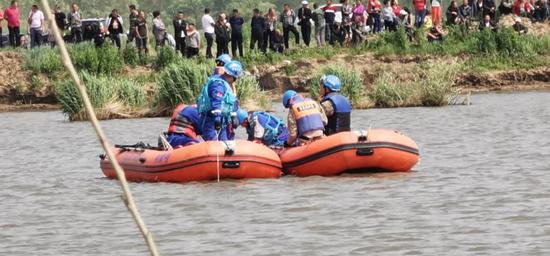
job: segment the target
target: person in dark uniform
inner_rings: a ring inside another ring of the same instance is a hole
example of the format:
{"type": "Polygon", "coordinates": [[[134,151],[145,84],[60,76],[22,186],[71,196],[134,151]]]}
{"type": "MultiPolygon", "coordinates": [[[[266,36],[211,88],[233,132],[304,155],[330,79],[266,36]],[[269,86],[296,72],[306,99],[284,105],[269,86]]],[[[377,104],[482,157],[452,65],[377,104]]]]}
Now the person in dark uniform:
{"type": "Polygon", "coordinates": [[[310,41],[311,37],[311,28],[312,12],[310,8],[308,6],[308,1],[302,1],[302,6],[303,7],[298,10],[298,14],[299,24],[301,28],[302,37],[304,42],[306,46],[309,46],[310,41]]]}

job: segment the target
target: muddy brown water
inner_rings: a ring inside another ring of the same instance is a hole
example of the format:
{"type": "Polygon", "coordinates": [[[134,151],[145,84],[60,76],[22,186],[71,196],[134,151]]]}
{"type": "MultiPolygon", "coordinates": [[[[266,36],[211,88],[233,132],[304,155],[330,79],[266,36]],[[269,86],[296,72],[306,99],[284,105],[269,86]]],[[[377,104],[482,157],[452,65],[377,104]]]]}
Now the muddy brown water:
{"type": "MultiPolygon", "coordinates": [[[[423,158],[413,173],[307,178],[285,177],[277,180],[246,180],[179,184],[157,183],[132,183],[131,188],[143,217],[155,236],[161,255],[550,255],[550,92],[529,92],[510,94],[485,94],[472,96],[473,105],[429,108],[378,109],[353,112],[353,129],[372,127],[399,129],[418,142],[423,158]]],[[[0,255],[147,255],[146,247],[132,219],[121,201],[118,182],[102,178],[97,155],[102,151],[88,122],[68,123],[60,112],[0,113],[0,167],[0,255]]],[[[139,140],[156,143],[155,135],[167,128],[167,118],[106,121],[102,123],[112,142],[131,143],[139,140]]]]}

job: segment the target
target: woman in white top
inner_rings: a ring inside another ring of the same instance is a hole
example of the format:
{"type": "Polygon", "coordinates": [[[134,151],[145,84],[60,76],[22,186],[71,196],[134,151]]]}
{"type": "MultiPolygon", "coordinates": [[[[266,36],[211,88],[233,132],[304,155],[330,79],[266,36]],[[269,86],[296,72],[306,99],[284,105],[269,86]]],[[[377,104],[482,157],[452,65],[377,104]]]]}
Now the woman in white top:
{"type": "Polygon", "coordinates": [[[82,41],[83,37],[82,32],[82,19],[81,14],[79,10],[79,6],[78,5],[73,3],[71,7],[71,11],[69,14],[68,21],[72,37],[72,39],[74,43],[78,43],[82,41]]]}

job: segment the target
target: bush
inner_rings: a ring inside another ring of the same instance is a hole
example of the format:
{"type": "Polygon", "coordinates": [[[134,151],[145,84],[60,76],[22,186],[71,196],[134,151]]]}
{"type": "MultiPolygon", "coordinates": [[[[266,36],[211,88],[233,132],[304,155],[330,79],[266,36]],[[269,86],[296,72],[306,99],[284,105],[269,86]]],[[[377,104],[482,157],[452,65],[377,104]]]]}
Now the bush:
{"type": "Polygon", "coordinates": [[[236,91],[237,89],[237,96],[240,101],[241,105],[246,107],[253,108],[253,110],[264,109],[268,109],[271,103],[270,98],[260,87],[257,79],[255,76],[245,75],[237,80],[236,91]]]}
{"type": "Polygon", "coordinates": [[[155,66],[157,69],[161,69],[166,67],[171,64],[176,62],[179,58],[178,54],[170,47],[160,47],[158,51],[157,57],[155,62],[155,66]]]}
{"type": "Polygon", "coordinates": [[[57,49],[52,49],[48,47],[39,47],[25,52],[25,67],[37,73],[45,73],[49,75],[61,71],[63,67],[60,56],[57,49]]]}
{"type": "Polygon", "coordinates": [[[312,79],[312,85],[310,89],[310,93],[313,98],[319,98],[319,93],[320,79],[323,75],[327,75],[331,74],[339,77],[342,83],[342,88],[341,93],[349,98],[353,105],[357,106],[363,103],[365,94],[365,90],[359,71],[338,66],[329,65],[322,68],[320,72],[315,75],[312,79]]]}
{"type": "Polygon", "coordinates": [[[117,48],[111,45],[103,45],[102,47],[96,48],[98,59],[98,63],[97,74],[102,74],[111,75],[120,73],[123,69],[124,63],[117,48]]]}
{"type": "Polygon", "coordinates": [[[129,65],[133,67],[139,64],[139,54],[137,48],[134,46],[133,45],[127,44],[122,53],[124,61],[127,65],[129,65]]]}
{"type": "MultiPolygon", "coordinates": [[[[101,76],[96,76],[87,72],[81,72],[80,76],[85,84],[92,106],[97,114],[98,119],[107,119],[115,117],[131,117],[120,112],[131,113],[133,109],[142,108],[145,104],[146,100],[143,88],[134,81],[126,79],[114,79],[113,77],[101,76]],[[124,108],[126,111],[119,111],[124,108]]],[[[71,121],[84,120],[88,118],[76,86],[71,80],[63,81],[56,85],[55,92],[63,113],[66,114],[71,121]]]]}
{"type": "Polygon", "coordinates": [[[72,45],[68,48],[71,58],[76,69],[80,71],[87,71],[85,72],[96,74],[98,71],[99,64],[99,60],[97,52],[94,44],[88,42],[82,43],[72,45]]]}
{"type": "Polygon", "coordinates": [[[162,109],[171,110],[180,103],[187,103],[185,104],[195,103],[197,97],[200,93],[202,87],[213,70],[213,66],[209,64],[198,64],[193,62],[192,60],[182,59],[180,63],[171,64],[164,69],[158,78],[157,99],[156,105],[162,109]]]}
{"type": "Polygon", "coordinates": [[[414,90],[410,84],[405,84],[398,80],[393,74],[389,73],[382,73],[375,81],[371,91],[367,94],[369,99],[373,102],[376,107],[391,107],[410,106],[414,105],[412,98],[414,94],[414,90]]]}
{"type": "Polygon", "coordinates": [[[458,64],[441,65],[431,63],[421,67],[420,79],[416,79],[416,88],[420,88],[420,103],[424,106],[442,106],[448,104],[448,95],[452,92],[452,88],[456,81],[458,73],[460,72],[460,65],[458,64]]]}

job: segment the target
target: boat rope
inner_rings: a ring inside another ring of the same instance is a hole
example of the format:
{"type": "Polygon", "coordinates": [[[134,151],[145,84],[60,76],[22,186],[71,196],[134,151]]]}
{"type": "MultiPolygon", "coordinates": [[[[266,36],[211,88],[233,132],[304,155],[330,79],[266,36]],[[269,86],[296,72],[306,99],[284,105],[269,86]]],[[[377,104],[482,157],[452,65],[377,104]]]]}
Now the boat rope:
{"type": "Polygon", "coordinates": [[[118,179],[123,193],[122,193],[121,197],[127,208],[133,217],[148,247],[151,256],[159,256],[151,231],[149,231],[140,215],[137,207],[135,203],[124,173],[116,158],[108,141],[98,121],[84,85],[77,74],[59,30],[55,22],[51,9],[47,0],[41,0],[43,6],[53,32],[55,36],[55,40],[59,50],[62,62],[68,71],[77,88],[85,109],[87,115],[95,131],[99,141],[109,158],[111,164],[116,173],[118,179]]]}
{"type": "MultiPolygon", "coordinates": [[[[216,149],[216,160],[217,176],[217,181],[219,184],[220,180],[220,171],[219,150],[216,149]]],[[[221,132],[221,128],[220,130],[216,130],[216,141],[219,142],[219,135],[221,132]]]]}

